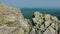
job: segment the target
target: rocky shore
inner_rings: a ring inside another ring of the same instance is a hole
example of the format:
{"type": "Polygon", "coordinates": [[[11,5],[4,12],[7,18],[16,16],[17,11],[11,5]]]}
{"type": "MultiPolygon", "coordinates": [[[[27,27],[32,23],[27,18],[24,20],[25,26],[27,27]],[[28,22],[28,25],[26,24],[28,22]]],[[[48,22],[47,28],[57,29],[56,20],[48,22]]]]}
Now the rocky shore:
{"type": "Polygon", "coordinates": [[[23,14],[22,14],[20,9],[18,8],[11,7],[3,4],[0,4],[0,34],[60,34],[60,20],[57,20],[59,19],[55,16],[49,15],[51,14],[44,14],[37,11],[36,10],[33,14],[33,16],[31,20],[26,18],[24,18],[23,14]]]}

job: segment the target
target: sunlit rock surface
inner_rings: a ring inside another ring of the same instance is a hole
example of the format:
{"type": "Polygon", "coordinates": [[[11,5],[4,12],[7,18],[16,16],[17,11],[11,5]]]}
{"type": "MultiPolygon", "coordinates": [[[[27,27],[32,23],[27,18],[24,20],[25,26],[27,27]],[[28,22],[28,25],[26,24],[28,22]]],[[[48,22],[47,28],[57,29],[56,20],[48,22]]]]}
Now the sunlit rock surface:
{"type": "Polygon", "coordinates": [[[21,12],[19,8],[12,7],[2,4],[0,4],[0,34],[58,34],[59,33],[60,34],[60,30],[59,32],[60,28],[60,21],[57,19],[58,18],[49,14],[45,14],[38,12],[34,12],[33,15],[32,19],[30,19],[24,18],[24,17],[21,12]]]}
{"type": "Polygon", "coordinates": [[[4,5],[5,4],[0,4],[0,34],[28,34],[29,29],[28,20],[24,18],[20,10],[20,9],[8,6],[4,5]]]}
{"type": "Polygon", "coordinates": [[[57,18],[57,17],[47,14],[40,13],[38,12],[34,12],[34,16],[35,16],[33,19],[35,26],[37,30],[36,34],[37,33],[40,34],[38,31],[40,30],[41,34],[54,34],[58,34],[59,25],[58,24],[60,23],[58,19],[57,18]]]}

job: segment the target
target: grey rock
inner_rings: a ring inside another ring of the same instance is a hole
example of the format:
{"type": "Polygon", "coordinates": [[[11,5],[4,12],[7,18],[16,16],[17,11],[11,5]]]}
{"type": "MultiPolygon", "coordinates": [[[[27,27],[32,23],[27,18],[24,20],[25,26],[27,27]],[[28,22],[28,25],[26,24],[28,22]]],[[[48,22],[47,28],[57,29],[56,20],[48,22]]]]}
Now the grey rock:
{"type": "Polygon", "coordinates": [[[0,15],[2,15],[1,18],[3,17],[5,19],[3,19],[3,23],[1,19],[1,22],[0,22],[1,24],[4,24],[0,26],[0,34],[28,34],[29,30],[28,20],[24,18],[19,8],[10,7],[3,4],[0,4],[0,6],[3,6],[3,7],[0,7],[1,10],[0,10],[0,15]],[[1,13],[1,12],[4,12],[4,13],[1,13]],[[2,9],[2,8],[4,8],[2,9]],[[3,10],[5,10],[3,11],[3,10]],[[4,16],[4,17],[3,16],[4,16]],[[1,22],[2,22],[2,23],[1,22]]]}
{"type": "MultiPolygon", "coordinates": [[[[45,14],[38,12],[34,12],[34,16],[35,16],[33,19],[35,25],[36,23],[35,27],[39,30],[40,30],[41,33],[37,33],[39,34],[57,34],[58,32],[57,33],[58,29],[59,26],[57,25],[60,23],[56,16],[53,16],[49,14],[45,14]]],[[[37,30],[37,32],[38,32],[38,31],[37,30]]]]}
{"type": "Polygon", "coordinates": [[[58,31],[60,34],[59,28],[60,30],[60,20],[57,20],[59,19],[55,16],[53,16],[49,14],[44,14],[36,11],[36,13],[35,11],[33,15],[35,16],[33,19],[33,16],[31,20],[26,18],[24,18],[24,16],[22,14],[20,9],[18,8],[16,8],[4,5],[5,4],[0,4],[0,34],[58,34],[58,31]]]}

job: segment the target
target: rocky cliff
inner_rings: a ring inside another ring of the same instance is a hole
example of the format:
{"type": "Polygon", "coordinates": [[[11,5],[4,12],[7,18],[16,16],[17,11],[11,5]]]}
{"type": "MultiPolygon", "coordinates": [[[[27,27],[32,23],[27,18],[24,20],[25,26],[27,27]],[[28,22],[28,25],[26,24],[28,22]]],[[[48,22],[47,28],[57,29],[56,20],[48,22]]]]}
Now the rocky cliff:
{"type": "Polygon", "coordinates": [[[2,4],[0,4],[0,34],[59,34],[60,33],[59,28],[60,30],[59,26],[60,28],[60,22],[57,18],[56,16],[53,16],[49,14],[44,14],[39,12],[35,12],[34,11],[33,16],[31,20],[29,19],[24,18],[24,17],[21,12],[19,8],[16,8],[12,7],[2,4]]]}

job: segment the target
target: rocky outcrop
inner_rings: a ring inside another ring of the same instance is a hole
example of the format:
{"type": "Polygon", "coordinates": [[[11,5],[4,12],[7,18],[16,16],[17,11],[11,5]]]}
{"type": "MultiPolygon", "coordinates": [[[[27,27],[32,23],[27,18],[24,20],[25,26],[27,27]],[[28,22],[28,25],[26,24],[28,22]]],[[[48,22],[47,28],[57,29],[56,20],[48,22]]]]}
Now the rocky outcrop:
{"type": "Polygon", "coordinates": [[[57,18],[57,17],[47,14],[39,13],[40,12],[35,12],[34,15],[35,17],[33,19],[35,26],[33,27],[36,27],[35,31],[37,28],[37,32],[35,33],[42,34],[58,34],[58,29],[59,25],[58,24],[60,23],[58,19],[57,18]],[[38,33],[38,31],[39,31],[39,32],[38,33]]]}
{"type": "Polygon", "coordinates": [[[28,19],[24,18],[24,17],[21,12],[19,8],[16,8],[4,5],[5,4],[0,4],[0,34],[56,34],[60,33],[59,31],[60,27],[59,29],[60,25],[60,21],[57,19],[57,17],[47,14],[40,13],[38,12],[34,12],[33,16],[35,17],[32,17],[31,21],[30,19],[28,19]]]}
{"type": "Polygon", "coordinates": [[[0,34],[28,34],[29,29],[28,20],[29,19],[25,19],[22,14],[20,10],[21,9],[11,7],[9,6],[3,5],[5,4],[0,4],[0,34]]]}

